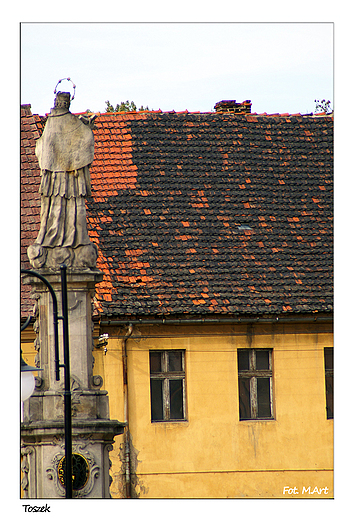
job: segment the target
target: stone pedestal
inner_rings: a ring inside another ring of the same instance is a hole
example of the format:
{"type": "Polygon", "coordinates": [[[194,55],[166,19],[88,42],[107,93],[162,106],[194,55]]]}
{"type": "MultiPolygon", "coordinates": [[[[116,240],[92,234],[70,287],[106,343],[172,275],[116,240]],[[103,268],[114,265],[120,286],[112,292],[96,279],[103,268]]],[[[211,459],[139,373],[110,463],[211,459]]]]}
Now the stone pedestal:
{"type": "MultiPolygon", "coordinates": [[[[109,487],[110,483],[109,470],[110,466],[109,455],[115,436],[123,433],[124,424],[109,418],[109,405],[107,392],[100,389],[102,385],[102,377],[93,375],[92,302],[96,285],[102,278],[102,273],[97,270],[88,269],[79,271],[67,270],[68,295],[69,337],[71,385],[72,399],[72,423],[73,479],[73,497],[102,498],[110,498],[109,487]]],[[[38,278],[27,275],[24,281],[31,284],[36,302],[36,321],[34,327],[37,334],[35,345],[37,351],[36,366],[44,369],[36,379],[36,388],[33,396],[24,403],[21,431],[22,471],[22,486],[24,497],[31,498],[59,498],[65,496],[63,469],[64,447],[64,377],[63,368],[60,369],[60,381],[55,380],[55,359],[52,297],[44,284],[38,278]]],[[[61,298],[61,279],[58,271],[38,270],[40,274],[46,278],[56,292],[58,303],[58,316],[62,315],[61,298]]],[[[59,351],[60,363],[63,363],[62,323],[59,319],[59,351]]]]}

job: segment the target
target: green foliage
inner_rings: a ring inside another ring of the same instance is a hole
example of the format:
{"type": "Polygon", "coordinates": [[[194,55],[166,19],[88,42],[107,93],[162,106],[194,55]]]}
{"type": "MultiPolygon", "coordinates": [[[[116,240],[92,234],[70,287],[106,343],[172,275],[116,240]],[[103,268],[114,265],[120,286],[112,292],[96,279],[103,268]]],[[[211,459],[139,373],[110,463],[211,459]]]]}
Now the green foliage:
{"type": "Polygon", "coordinates": [[[321,112],[325,112],[326,114],[331,113],[333,111],[331,107],[331,101],[329,100],[326,101],[325,99],[321,100],[321,101],[316,99],[315,101],[316,105],[315,112],[317,113],[321,112]]]}
{"type": "MultiPolygon", "coordinates": [[[[137,111],[137,107],[133,101],[128,100],[119,104],[116,104],[116,105],[115,109],[114,106],[110,103],[111,102],[107,100],[105,101],[106,105],[106,112],[135,112],[137,111]]],[[[143,111],[150,110],[148,106],[144,107],[142,105],[139,109],[139,111],[143,111]]]]}

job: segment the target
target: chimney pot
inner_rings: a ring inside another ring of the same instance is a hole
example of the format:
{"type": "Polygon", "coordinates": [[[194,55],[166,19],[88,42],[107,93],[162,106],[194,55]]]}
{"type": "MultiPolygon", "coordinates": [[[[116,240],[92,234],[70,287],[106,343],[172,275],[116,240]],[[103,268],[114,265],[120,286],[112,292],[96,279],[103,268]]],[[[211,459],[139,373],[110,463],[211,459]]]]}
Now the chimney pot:
{"type": "Polygon", "coordinates": [[[236,101],[234,100],[223,100],[215,104],[214,109],[218,112],[230,112],[234,113],[243,114],[251,113],[251,106],[252,104],[250,100],[246,100],[241,103],[236,103],[236,101]]]}

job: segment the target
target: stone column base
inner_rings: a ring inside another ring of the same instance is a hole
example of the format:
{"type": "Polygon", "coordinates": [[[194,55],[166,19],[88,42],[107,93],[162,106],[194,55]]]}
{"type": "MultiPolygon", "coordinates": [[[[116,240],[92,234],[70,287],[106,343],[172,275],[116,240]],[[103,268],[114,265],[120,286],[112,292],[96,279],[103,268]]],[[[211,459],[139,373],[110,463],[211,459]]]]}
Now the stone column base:
{"type": "MultiPolygon", "coordinates": [[[[39,421],[21,424],[21,462],[22,476],[21,485],[23,492],[23,498],[65,498],[65,453],[64,426],[62,421],[39,421]]],[[[73,483],[73,498],[111,498],[110,491],[111,478],[109,472],[111,464],[108,453],[113,449],[114,437],[123,433],[124,424],[115,420],[82,420],[72,421],[73,483]]]]}

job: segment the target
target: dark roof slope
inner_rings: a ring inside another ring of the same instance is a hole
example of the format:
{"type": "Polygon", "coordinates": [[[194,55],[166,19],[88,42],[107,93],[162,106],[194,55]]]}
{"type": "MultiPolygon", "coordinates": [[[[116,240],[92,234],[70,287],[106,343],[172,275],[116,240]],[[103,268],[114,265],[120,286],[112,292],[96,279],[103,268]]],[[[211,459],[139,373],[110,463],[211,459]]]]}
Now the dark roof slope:
{"type": "Polygon", "coordinates": [[[171,113],[143,112],[139,113],[100,114],[95,121],[95,158],[92,167],[92,196],[87,202],[89,235],[99,248],[98,268],[104,272],[104,279],[97,289],[98,310],[107,316],[209,315],[257,314],[327,312],[332,310],[332,117],[242,115],[223,113],[171,113]]]}

